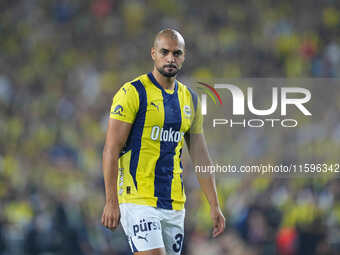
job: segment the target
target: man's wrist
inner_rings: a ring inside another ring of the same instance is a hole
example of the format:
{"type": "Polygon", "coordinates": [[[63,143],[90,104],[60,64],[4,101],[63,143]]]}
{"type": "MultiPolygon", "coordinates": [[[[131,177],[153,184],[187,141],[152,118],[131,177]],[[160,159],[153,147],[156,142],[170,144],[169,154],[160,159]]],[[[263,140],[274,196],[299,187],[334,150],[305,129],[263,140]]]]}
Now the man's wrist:
{"type": "Polygon", "coordinates": [[[111,204],[109,205],[117,206],[119,204],[118,199],[107,199],[106,202],[106,204],[111,204]]]}
{"type": "Polygon", "coordinates": [[[213,203],[211,204],[210,205],[210,209],[213,210],[220,209],[220,207],[219,203],[213,203]]]}

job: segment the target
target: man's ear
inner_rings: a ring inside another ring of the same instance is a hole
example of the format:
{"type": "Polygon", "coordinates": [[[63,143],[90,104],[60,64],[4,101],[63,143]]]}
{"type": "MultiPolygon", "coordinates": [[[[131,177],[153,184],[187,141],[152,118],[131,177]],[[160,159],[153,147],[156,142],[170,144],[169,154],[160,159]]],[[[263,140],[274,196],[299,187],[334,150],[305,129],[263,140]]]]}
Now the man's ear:
{"type": "Polygon", "coordinates": [[[151,56],[154,61],[156,57],[156,50],[153,46],[151,49],[151,56]]]}

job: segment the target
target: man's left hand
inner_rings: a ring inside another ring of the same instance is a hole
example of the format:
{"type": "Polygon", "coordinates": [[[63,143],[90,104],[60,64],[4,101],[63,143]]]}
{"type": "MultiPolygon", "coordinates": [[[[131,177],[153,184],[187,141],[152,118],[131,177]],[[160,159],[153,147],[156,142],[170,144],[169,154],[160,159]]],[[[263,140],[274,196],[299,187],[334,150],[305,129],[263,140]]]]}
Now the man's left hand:
{"type": "Polygon", "coordinates": [[[211,208],[211,213],[210,211],[212,222],[213,220],[213,230],[212,234],[214,238],[221,234],[224,231],[225,227],[225,217],[224,217],[222,212],[219,207],[215,207],[217,208],[211,208]]]}

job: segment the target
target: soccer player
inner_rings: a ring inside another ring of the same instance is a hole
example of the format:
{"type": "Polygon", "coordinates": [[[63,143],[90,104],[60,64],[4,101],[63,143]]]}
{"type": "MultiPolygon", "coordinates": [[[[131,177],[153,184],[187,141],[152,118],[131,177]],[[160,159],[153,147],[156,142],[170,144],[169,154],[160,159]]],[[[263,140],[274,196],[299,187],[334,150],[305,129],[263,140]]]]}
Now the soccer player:
{"type": "MultiPolygon", "coordinates": [[[[125,83],[116,94],[113,100],[103,153],[103,171],[105,183],[106,202],[102,216],[102,224],[113,231],[120,222],[124,230],[133,253],[145,255],[176,254],[181,253],[184,234],[185,196],[182,177],[183,168],[181,161],[182,146],[185,140],[194,165],[211,165],[203,133],[201,109],[197,95],[192,90],[175,79],[177,73],[181,68],[185,58],[185,42],[180,33],[171,29],[166,29],[159,32],[156,37],[151,52],[151,56],[154,62],[154,67],[152,72],[140,76],[130,82],[125,83]]],[[[197,175],[200,186],[210,205],[210,213],[213,223],[213,237],[217,236],[223,232],[225,225],[225,219],[220,209],[215,184],[215,178],[211,175],[205,176],[197,175]]]]}

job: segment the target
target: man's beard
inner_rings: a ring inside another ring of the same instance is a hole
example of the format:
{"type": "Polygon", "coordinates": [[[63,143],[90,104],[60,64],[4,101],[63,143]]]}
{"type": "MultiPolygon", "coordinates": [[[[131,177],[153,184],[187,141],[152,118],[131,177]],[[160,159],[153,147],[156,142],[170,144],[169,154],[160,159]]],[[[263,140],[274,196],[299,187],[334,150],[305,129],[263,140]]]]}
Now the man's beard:
{"type": "Polygon", "coordinates": [[[161,68],[157,67],[156,67],[159,72],[160,73],[164,76],[169,78],[172,77],[176,76],[176,74],[177,74],[179,70],[176,66],[172,65],[166,65],[161,68]],[[175,71],[173,72],[166,72],[165,69],[167,67],[171,67],[175,69],[175,71]]]}

